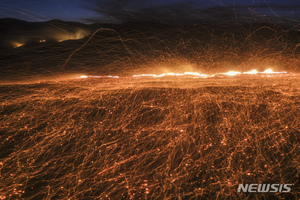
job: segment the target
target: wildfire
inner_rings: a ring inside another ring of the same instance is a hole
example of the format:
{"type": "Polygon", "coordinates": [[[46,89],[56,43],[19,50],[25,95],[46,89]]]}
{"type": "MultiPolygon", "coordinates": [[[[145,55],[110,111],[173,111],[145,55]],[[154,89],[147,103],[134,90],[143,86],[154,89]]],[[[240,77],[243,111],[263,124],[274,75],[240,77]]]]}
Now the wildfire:
{"type": "MultiPolygon", "coordinates": [[[[271,69],[266,69],[265,71],[261,72],[260,72],[255,69],[245,72],[233,71],[229,71],[225,73],[218,73],[210,75],[206,74],[202,74],[197,72],[191,72],[177,73],[173,73],[153,74],[143,74],[133,75],[132,77],[136,78],[143,77],[152,77],[156,78],[165,77],[170,77],[175,76],[173,77],[180,76],[195,77],[204,78],[220,76],[228,76],[247,75],[259,75],[268,74],[266,75],[275,74],[284,74],[288,73],[285,71],[279,72],[275,72],[271,69]]],[[[78,78],[86,79],[87,78],[121,78],[118,76],[110,76],[112,75],[106,76],[91,76],[83,75],[78,78]]]]}
{"type": "Polygon", "coordinates": [[[255,74],[260,73],[258,71],[254,69],[254,70],[249,71],[244,73],[245,74],[255,74]]]}
{"type": "Polygon", "coordinates": [[[274,73],[272,69],[268,69],[263,72],[265,73],[274,73]]]}
{"type": "Polygon", "coordinates": [[[157,77],[172,76],[195,76],[202,77],[206,78],[204,77],[209,77],[209,76],[205,74],[201,74],[196,72],[186,72],[182,73],[164,73],[159,75],[153,74],[147,74],[133,75],[133,77],[157,77]]]}
{"type": "Polygon", "coordinates": [[[14,42],[12,42],[13,47],[16,48],[20,47],[24,45],[24,43],[14,42]]]}
{"type": "Polygon", "coordinates": [[[234,71],[230,71],[226,73],[219,73],[223,75],[234,76],[239,74],[243,74],[240,72],[234,71]]]}
{"type": "Polygon", "coordinates": [[[81,39],[89,35],[90,33],[90,32],[86,30],[81,29],[76,32],[74,34],[73,32],[67,33],[59,33],[55,34],[54,38],[59,42],[62,42],[68,40],[76,40],[81,39]]]}
{"type": "Polygon", "coordinates": [[[104,76],[91,76],[81,75],[83,76],[78,77],[82,79],[91,78],[119,78],[119,76],[110,76],[112,75],[104,76]]]}

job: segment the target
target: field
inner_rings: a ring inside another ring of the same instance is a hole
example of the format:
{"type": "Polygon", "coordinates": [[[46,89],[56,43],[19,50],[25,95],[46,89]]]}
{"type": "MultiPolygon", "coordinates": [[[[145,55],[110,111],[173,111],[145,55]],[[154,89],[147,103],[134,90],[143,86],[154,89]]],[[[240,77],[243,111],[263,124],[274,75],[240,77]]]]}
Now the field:
{"type": "Polygon", "coordinates": [[[7,32],[0,42],[0,79],[0,199],[173,199],[300,199],[300,102],[299,47],[300,35],[299,30],[272,24],[253,23],[249,25],[231,25],[227,27],[210,25],[170,26],[153,23],[129,23],[118,25],[85,25],[56,21],[49,22],[51,27],[58,27],[61,32],[49,33],[49,38],[39,38],[40,30],[33,38],[35,26],[48,27],[47,23],[36,24],[4,19],[0,27],[23,27],[24,35],[14,29],[7,32]],[[237,193],[238,185],[248,183],[293,184],[289,193],[237,193]],[[83,28],[94,31],[92,35],[76,40],[59,41],[65,39],[74,28],[82,32],[83,28]],[[63,30],[68,25],[70,29],[63,30]],[[231,70],[236,72],[225,73],[231,70]]]}
{"type": "Polygon", "coordinates": [[[0,158],[1,180],[0,199],[171,199],[298,199],[300,195],[299,175],[300,157],[300,104],[299,75],[289,73],[274,75],[246,75],[230,77],[197,78],[193,77],[151,77],[91,78],[68,78],[52,81],[2,84],[0,88],[1,96],[1,149],[0,158]],[[288,183],[293,184],[291,193],[237,193],[238,183],[288,183]]]}

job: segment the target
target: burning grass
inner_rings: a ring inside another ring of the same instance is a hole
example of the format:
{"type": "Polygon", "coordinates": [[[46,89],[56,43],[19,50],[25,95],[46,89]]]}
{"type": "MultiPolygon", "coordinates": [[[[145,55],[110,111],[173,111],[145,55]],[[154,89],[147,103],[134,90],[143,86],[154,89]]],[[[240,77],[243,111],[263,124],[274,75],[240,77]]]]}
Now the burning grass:
{"type": "Polygon", "coordinates": [[[43,75],[49,76],[74,73],[81,73],[93,75],[118,75],[130,76],[136,74],[161,74],[170,72],[179,73],[193,71],[209,74],[232,70],[245,72],[254,69],[261,71],[271,67],[274,71],[290,71],[295,72],[299,71],[299,31],[278,25],[266,24],[253,24],[246,26],[216,27],[209,25],[203,25],[176,27],[158,24],[136,23],[112,26],[94,25],[98,29],[91,37],[61,42],[51,42],[31,43],[16,48],[4,49],[0,51],[2,79],[16,80],[43,75]]]}
{"type": "Polygon", "coordinates": [[[0,199],[217,199],[298,199],[300,195],[299,175],[300,157],[300,112],[299,74],[291,73],[299,71],[299,31],[278,25],[254,24],[247,26],[217,27],[210,25],[199,25],[183,27],[164,26],[151,23],[128,23],[119,25],[96,25],[98,30],[91,37],[61,42],[50,41],[29,43],[19,47],[1,50],[1,80],[7,80],[0,85],[0,134],[0,199]],[[237,193],[237,186],[241,183],[282,183],[293,184],[291,193],[274,193],[252,194],[237,193]],[[29,78],[44,80],[39,82],[28,81],[29,78]],[[53,79],[53,74],[63,78],[53,79]]]}
{"type": "Polygon", "coordinates": [[[297,199],[300,195],[299,175],[300,149],[300,109],[299,76],[275,75],[270,77],[237,77],[202,79],[193,79],[186,77],[137,78],[101,79],[81,79],[25,84],[10,84],[1,86],[1,119],[0,123],[1,139],[0,161],[1,177],[0,199],[24,198],[29,199],[161,199],[243,199],[247,198],[286,199],[297,199]],[[251,194],[237,193],[238,183],[289,183],[293,184],[291,193],[251,194]]]}

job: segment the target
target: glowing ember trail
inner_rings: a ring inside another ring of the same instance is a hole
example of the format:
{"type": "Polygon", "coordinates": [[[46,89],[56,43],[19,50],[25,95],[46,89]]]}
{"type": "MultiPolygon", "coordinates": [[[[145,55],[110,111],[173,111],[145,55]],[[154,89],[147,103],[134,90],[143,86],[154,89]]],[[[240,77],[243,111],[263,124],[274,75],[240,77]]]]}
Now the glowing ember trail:
{"type": "MultiPolygon", "coordinates": [[[[0,199],[133,199],[173,199],[177,197],[183,199],[251,199],[251,196],[236,192],[242,181],[256,183],[264,182],[298,184],[299,149],[300,133],[300,120],[299,116],[300,102],[299,78],[298,73],[276,72],[268,68],[261,70],[230,71],[226,73],[205,74],[193,72],[125,75],[120,72],[120,76],[98,76],[83,74],[62,77],[54,80],[35,81],[23,84],[14,83],[2,85],[0,131],[1,135],[0,156],[0,174],[3,187],[0,187],[0,199]]],[[[295,185],[289,195],[295,196],[299,193],[295,185]]],[[[275,193],[270,193],[274,196],[262,196],[268,199],[276,199],[275,193]]]]}
{"type": "MultiPolygon", "coordinates": [[[[143,74],[133,75],[132,77],[136,78],[143,77],[151,77],[158,78],[163,77],[182,76],[189,77],[210,78],[218,76],[228,76],[247,75],[258,75],[269,74],[267,75],[274,74],[287,74],[287,72],[285,71],[279,72],[275,72],[271,69],[268,69],[263,72],[259,72],[255,69],[250,71],[245,72],[231,71],[224,73],[218,73],[210,75],[206,74],[202,74],[197,72],[191,72],[177,73],[173,73],[153,74],[143,74]]],[[[84,78],[121,78],[118,76],[110,76],[112,75],[104,76],[91,76],[83,75],[78,78],[86,79],[84,78]]]]}

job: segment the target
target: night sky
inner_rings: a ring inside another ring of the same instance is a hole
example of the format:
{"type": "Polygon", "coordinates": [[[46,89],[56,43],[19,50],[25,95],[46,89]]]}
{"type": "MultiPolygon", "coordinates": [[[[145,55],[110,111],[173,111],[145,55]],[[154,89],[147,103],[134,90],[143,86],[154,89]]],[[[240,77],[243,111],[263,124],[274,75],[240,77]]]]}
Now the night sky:
{"type": "Polygon", "coordinates": [[[119,23],[131,21],[156,21],[166,23],[195,23],[205,21],[252,21],[255,19],[264,19],[276,21],[285,21],[287,20],[297,22],[300,18],[300,0],[207,0],[146,0],[55,0],[0,0],[0,18],[15,18],[30,21],[45,21],[53,19],[59,19],[69,21],[75,21],[89,23],[97,22],[112,23],[119,23]]]}

